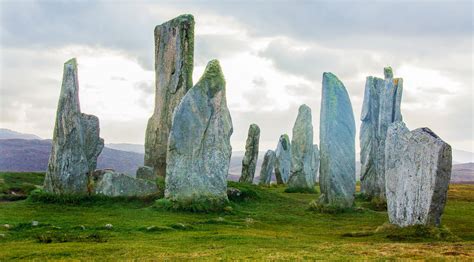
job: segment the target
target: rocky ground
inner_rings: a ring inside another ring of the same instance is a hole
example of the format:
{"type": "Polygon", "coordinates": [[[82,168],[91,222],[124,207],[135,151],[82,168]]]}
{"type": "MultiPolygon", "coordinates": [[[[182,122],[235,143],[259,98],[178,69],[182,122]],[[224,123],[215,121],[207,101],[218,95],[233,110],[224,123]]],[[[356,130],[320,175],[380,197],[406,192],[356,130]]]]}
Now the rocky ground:
{"type": "MultiPolygon", "coordinates": [[[[383,229],[388,220],[386,211],[376,211],[374,205],[356,197],[357,209],[335,214],[310,211],[308,202],[318,198],[319,194],[284,193],[284,187],[267,187],[247,186],[231,182],[231,186],[238,187],[244,192],[247,200],[237,199],[231,202],[232,209],[222,213],[197,213],[169,211],[153,207],[154,202],[149,199],[126,199],[94,198],[78,200],[73,198],[53,199],[31,199],[0,202],[0,261],[16,259],[60,260],[77,259],[90,260],[161,259],[191,259],[195,260],[226,259],[272,260],[277,259],[291,260],[300,259],[342,259],[346,260],[383,258],[422,259],[442,258],[472,260],[474,256],[474,229],[471,224],[474,214],[474,185],[455,184],[451,185],[440,232],[424,228],[416,228],[404,231],[383,229]]],[[[16,187],[26,194],[42,181],[42,174],[0,173],[0,188],[4,194],[16,187]]]]}

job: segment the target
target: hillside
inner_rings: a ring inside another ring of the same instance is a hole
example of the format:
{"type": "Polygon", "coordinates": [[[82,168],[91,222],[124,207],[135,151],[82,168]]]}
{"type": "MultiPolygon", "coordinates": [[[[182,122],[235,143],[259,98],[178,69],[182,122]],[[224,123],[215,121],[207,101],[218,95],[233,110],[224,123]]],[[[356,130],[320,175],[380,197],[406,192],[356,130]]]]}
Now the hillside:
{"type": "MultiPolygon", "coordinates": [[[[46,171],[51,148],[51,140],[35,140],[13,139],[4,139],[0,141],[0,171],[27,172],[42,171],[46,171]]],[[[98,168],[112,168],[117,171],[127,173],[131,175],[135,175],[136,169],[143,164],[143,155],[138,153],[117,150],[105,147],[98,159],[98,168]]]]}
{"type": "MultiPolygon", "coordinates": [[[[47,167],[48,160],[51,148],[51,140],[45,140],[6,139],[0,139],[0,171],[24,172],[45,171],[47,167]]],[[[98,159],[98,168],[112,168],[118,171],[134,175],[137,168],[142,165],[144,157],[142,153],[137,153],[133,151],[140,151],[142,146],[134,144],[107,144],[98,159]],[[111,147],[118,148],[129,149],[130,151],[118,150],[111,147]]],[[[474,163],[469,163],[457,164],[453,162],[452,183],[474,183],[474,163]]],[[[243,151],[233,151],[229,169],[229,180],[236,181],[239,179],[241,171],[241,164],[244,153],[243,151]]],[[[255,176],[255,181],[258,181],[261,166],[263,159],[264,151],[259,152],[255,176]]],[[[360,163],[356,162],[356,176],[359,177],[360,163]]]]}
{"type": "Polygon", "coordinates": [[[43,139],[33,134],[27,134],[14,131],[9,129],[1,128],[0,129],[0,139],[43,139]]]}

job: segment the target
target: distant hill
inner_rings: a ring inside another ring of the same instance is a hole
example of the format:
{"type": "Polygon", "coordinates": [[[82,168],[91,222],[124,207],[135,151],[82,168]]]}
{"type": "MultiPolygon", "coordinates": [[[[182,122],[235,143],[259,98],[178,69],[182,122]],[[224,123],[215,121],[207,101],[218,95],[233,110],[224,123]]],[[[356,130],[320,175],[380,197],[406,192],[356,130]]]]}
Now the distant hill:
{"type": "MultiPolygon", "coordinates": [[[[0,142],[0,171],[17,171],[21,172],[42,171],[46,171],[49,157],[51,150],[51,140],[37,140],[15,139],[2,139],[0,142]]],[[[98,168],[112,168],[117,171],[129,174],[134,176],[138,167],[142,165],[144,157],[143,154],[112,149],[107,147],[105,147],[98,159],[98,168]]]]}
{"type": "Polygon", "coordinates": [[[41,137],[31,134],[26,134],[14,131],[9,129],[1,128],[0,129],[0,139],[42,139],[41,137]]]}
{"type": "Polygon", "coordinates": [[[109,143],[105,145],[107,146],[106,147],[113,149],[124,151],[133,152],[137,153],[144,154],[144,145],[139,144],[123,143],[109,143]]]}
{"type": "MultiPolygon", "coordinates": [[[[51,140],[38,140],[39,136],[28,134],[24,134],[7,129],[0,129],[0,171],[46,171],[48,160],[51,148],[51,140]],[[11,139],[5,137],[15,137],[11,139]]],[[[144,154],[144,146],[139,144],[121,143],[111,143],[106,145],[98,160],[98,168],[112,168],[118,171],[134,175],[137,168],[143,164],[144,154]]],[[[455,183],[464,182],[474,183],[474,153],[453,149],[453,169],[451,182],[455,183]]],[[[238,180],[241,173],[241,163],[244,155],[244,151],[233,151],[229,171],[229,180],[238,180]]],[[[265,152],[261,151],[258,158],[255,176],[257,180],[260,172],[261,166],[265,152]]],[[[356,169],[357,179],[359,178],[360,168],[359,157],[357,152],[356,159],[356,169]]]]}
{"type": "Polygon", "coordinates": [[[462,164],[457,164],[453,165],[452,172],[451,182],[454,183],[474,183],[474,163],[466,163],[462,164]]]}

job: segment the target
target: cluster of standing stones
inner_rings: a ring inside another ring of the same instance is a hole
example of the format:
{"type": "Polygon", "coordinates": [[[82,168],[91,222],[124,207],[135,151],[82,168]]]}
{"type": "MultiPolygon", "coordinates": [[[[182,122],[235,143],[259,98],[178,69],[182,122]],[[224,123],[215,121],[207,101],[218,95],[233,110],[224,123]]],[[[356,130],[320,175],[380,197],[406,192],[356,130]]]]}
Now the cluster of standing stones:
{"type": "MultiPolygon", "coordinates": [[[[232,149],[230,140],[233,130],[232,121],[226,100],[226,84],[218,60],[210,61],[199,81],[193,85],[192,77],[194,49],[194,19],[192,15],[182,15],[155,28],[155,73],[156,83],[154,112],[148,122],[146,133],[144,166],[138,169],[135,177],[108,169],[96,171],[97,159],[104,146],[104,141],[99,135],[99,121],[97,117],[81,113],[79,102],[79,89],[76,59],[65,62],[62,86],[58,106],[51,153],[44,185],[45,191],[57,194],[99,194],[109,196],[143,196],[158,193],[156,179],[165,179],[165,198],[175,202],[206,201],[211,200],[224,206],[227,201],[227,179],[232,149]]],[[[361,119],[360,143],[361,147],[361,190],[366,196],[386,201],[390,222],[402,227],[416,224],[439,225],[445,203],[451,172],[451,147],[427,127],[409,131],[403,122],[400,108],[403,88],[402,78],[393,78],[392,68],[388,67],[384,70],[384,79],[367,76],[361,119]]],[[[270,185],[273,175],[278,184],[286,184],[290,190],[313,190],[318,180],[321,194],[318,200],[320,205],[348,208],[353,207],[356,183],[355,164],[355,120],[349,95],[343,83],[333,73],[323,73],[320,119],[320,150],[313,140],[313,129],[311,109],[306,105],[301,105],[293,127],[291,141],[287,134],[281,135],[275,151],[269,149],[265,154],[259,180],[259,184],[270,185]]],[[[242,165],[241,183],[253,183],[259,151],[260,128],[253,123],[249,128],[242,165]]]]}

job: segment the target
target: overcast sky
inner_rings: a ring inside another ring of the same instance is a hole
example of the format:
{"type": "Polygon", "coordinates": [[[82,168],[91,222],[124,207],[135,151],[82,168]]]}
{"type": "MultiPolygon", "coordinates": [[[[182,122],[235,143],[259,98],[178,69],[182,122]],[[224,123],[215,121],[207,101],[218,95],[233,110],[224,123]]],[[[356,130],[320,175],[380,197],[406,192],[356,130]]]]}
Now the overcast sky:
{"type": "Polygon", "coordinates": [[[234,125],[232,143],[234,151],[243,151],[249,124],[256,123],[261,127],[261,150],[274,149],[281,133],[291,133],[299,105],[305,103],[312,108],[315,142],[319,144],[319,121],[322,72],[333,72],[344,83],[350,94],[358,131],[360,124],[360,114],[366,75],[383,77],[383,67],[389,65],[394,69],[394,76],[404,78],[402,109],[404,120],[410,129],[427,126],[455,148],[474,152],[473,33],[473,1],[377,1],[274,1],[270,2],[238,1],[101,1],[0,1],[0,127],[50,138],[61,84],[63,63],[74,56],[78,59],[81,107],[83,112],[96,115],[100,118],[101,135],[107,143],[127,142],[143,144],[147,119],[152,115],[154,96],[154,55],[153,30],[155,26],[184,13],[194,14],[195,20],[194,83],[198,80],[207,62],[215,58],[220,60],[227,83],[227,98],[234,125]]]}

